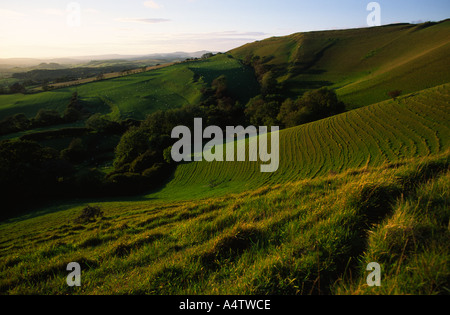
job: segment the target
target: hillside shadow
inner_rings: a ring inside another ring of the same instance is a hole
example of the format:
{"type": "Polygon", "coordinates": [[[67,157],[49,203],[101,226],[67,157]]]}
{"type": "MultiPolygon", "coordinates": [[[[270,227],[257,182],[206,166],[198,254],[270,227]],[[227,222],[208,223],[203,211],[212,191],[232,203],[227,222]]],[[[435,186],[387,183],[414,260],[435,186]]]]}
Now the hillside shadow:
{"type": "Polygon", "coordinates": [[[174,179],[176,169],[173,169],[168,177],[162,181],[159,186],[135,195],[123,195],[114,197],[110,196],[78,198],[69,198],[40,202],[37,206],[34,202],[35,208],[32,210],[30,204],[27,209],[18,209],[17,212],[16,217],[6,217],[0,219],[0,225],[5,224],[20,222],[46,215],[73,209],[73,208],[86,206],[90,204],[99,204],[109,202],[147,202],[151,201],[162,200],[162,198],[153,197],[151,196],[165,189],[170,182],[174,179]]]}
{"type": "Polygon", "coordinates": [[[289,80],[283,84],[282,91],[282,93],[289,97],[293,98],[301,96],[300,94],[299,96],[299,91],[314,90],[324,87],[332,86],[333,84],[332,82],[324,80],[313,80],[297,81],[289,80]]]}

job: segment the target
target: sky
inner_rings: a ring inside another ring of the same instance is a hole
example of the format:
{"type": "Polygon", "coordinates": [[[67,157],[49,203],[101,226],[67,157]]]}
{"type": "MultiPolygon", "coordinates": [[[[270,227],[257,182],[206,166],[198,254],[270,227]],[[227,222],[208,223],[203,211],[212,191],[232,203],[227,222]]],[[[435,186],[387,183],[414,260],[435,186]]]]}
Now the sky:
{"type": "MultiPolygon", "coordinates": [[[[0,58],[47,58],[85,56],[109,54],[139,55],[180,51],[191,52],[205,50],[217,52],[224,52],[250,42],[274,36],[283,36],[298,32],[351,28],[368,27],[367,18],[370,12],[366,9],[371,0],[116,0],[0,0],[0,58]]],[[[381,25],[396,23],[417,23],[425,21],[439,21],[450,17],[450,0],[379,0],[381,25]]]]}

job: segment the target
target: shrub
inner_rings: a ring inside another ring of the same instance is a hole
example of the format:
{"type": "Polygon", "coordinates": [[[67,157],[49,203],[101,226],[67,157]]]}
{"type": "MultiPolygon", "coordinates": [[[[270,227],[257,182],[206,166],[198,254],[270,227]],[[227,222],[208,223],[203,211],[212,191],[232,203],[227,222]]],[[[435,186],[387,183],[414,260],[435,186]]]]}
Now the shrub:
{"type": "Polygon", "coordinates": [[[106,118],[99,113],[93,115],[87,120],[85,124],[87,128],[93,131],[95,131],[103,133],[120,133],[122,130],[121,126],[117,123],[106,118]]]}
{"type": "Polygon", "coordinates": [[[115,169],[119,169],[123,165],[128,163],[132,163],[138,156],[149,149],[150,144],[149,135],[141,128],[131,127],[122,137],[120,141],[115,150],[116,156],[114,163],[115,169]]]}
{"type": "Polygon", "coordinates": [[[76,220],[77,223],[86,223],[95,221],[97,217],[103,217],[103,212],[99,206],[93,206],[89,205],[83,209],[80,215],[76,220]]]}
{"type": "Polygon", "coordinates": [[[402,93],[402,91],[400,90],[395,90],[391,91],[387,93],[389,97],[390,97],[394,100],[396,100],[402,93]]]}
{"type": "Polygon", "coordinates": [[[171,157],[172,146],[171,146],[167,148],[163,151],[163,157],[165,162],[169,164],[172,164],[173,162],[172,155],[171,157]]]}
{"type": "Polygon", "coordinates": [[[159,160],[158,155],[158,153],[154,151],[147,150],[146,152],[140,155],[131,163],[130,167],[130,171],[134,173],[141,173],[159,160]]]}
{"type": "Polygon", "coordinates": [[[282,104],[277,118],[286,127],[292,127],[313,121],[339,114],[345,111],[345,104],[339,100],[335,92],[325,87],[320,89],[306,92],[303,96],[294,101],[289,99],[285,100],[282,104]]]}
{"type": "Polygon", "coordinates": [[[86,156],[87,150],[86,146],[83,144],[82,139],[78,138],[74,138],[71,142],[68,148],[61,151],[61,157],[69,161],[76,163],[83,161],[86,156]]]}
{"type": "Polygon", "coordinates": [[[29,129],[31,123],[29,119],[23,114],[20,113],[13,116],[6,117],[6,118],[1,121],[0,122],[0,134],[6,134],[15,132],[29,129]]]}
{"type": "Polygon", "coordinates": [[[61,117],[58,111],[54,110],[51,110],[41,109],[37,114],[34,119],[33,122],[34,127],[39,127],[56,125],[64,123],[64,121],[61,117]]]}

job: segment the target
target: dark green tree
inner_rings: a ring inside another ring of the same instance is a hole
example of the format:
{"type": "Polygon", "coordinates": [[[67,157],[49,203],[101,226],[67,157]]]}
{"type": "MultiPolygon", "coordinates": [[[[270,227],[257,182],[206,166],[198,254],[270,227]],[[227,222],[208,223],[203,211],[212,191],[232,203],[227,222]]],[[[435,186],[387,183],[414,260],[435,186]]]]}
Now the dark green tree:
{"type": "Polygon", "coordinates": [[[149,134],[142,128],[133,127],[129,130],[122,136],[120,141],[116,148],[115,152],[116,156],[115,155],[114,165],[115,169],[119,169],[124,165],[132,162],[140,155],[150,149],[150,145],[149,134]]]}
{"type": "Polygon", "coordinates": [[[25,93],[26,91],[26,90],[25,86],[20,83],[17,82],[13,84],[9,87],[9,90],[10,94],[25,93]]]}
{"type": "Polygon", "coordinates": [[[41,109],[36,115],[34,119],[33,120],[33,124],[35,127],[50,126],[60,124],[64,122],[64,121],[61,117],[58,111],[55,110],[41,109]]]}

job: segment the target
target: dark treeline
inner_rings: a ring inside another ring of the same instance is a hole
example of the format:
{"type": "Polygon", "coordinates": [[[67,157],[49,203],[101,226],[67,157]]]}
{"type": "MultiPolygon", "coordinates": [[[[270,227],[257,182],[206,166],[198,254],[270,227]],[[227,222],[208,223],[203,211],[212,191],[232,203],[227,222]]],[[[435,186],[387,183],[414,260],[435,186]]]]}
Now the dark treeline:
{"type": "Polygon", "coordinates": [[[0,135],[4,135],[21,131],[32,130],[38,128],[65,124],[87,119],[91,114],[83,105],[78,96],[78,93],[74,92],[62,116],[57,110],[41,109],[39,110],[35,117],[28,119],[25,114],[20,113],[7,117],[0,121],[0,135]]]}
{"type": "Polygon", "coordinates": [[[31,81],[36,84],[40,84],[51,81],[56,83],[61,82],[65,82],[73,80],[77,80],[81,78],[86,78],[98,76],[98,75],[113,72],[118,72],[125,71],[136,68],[136,66],[132,64],[128,64],[124,65],[111,66],[97,67],[88,67],[68,68],[64,69],[48,70],[38,69],[20,73],[14,73],[12,76],[13,78],[25,81],[31,81]]]}

